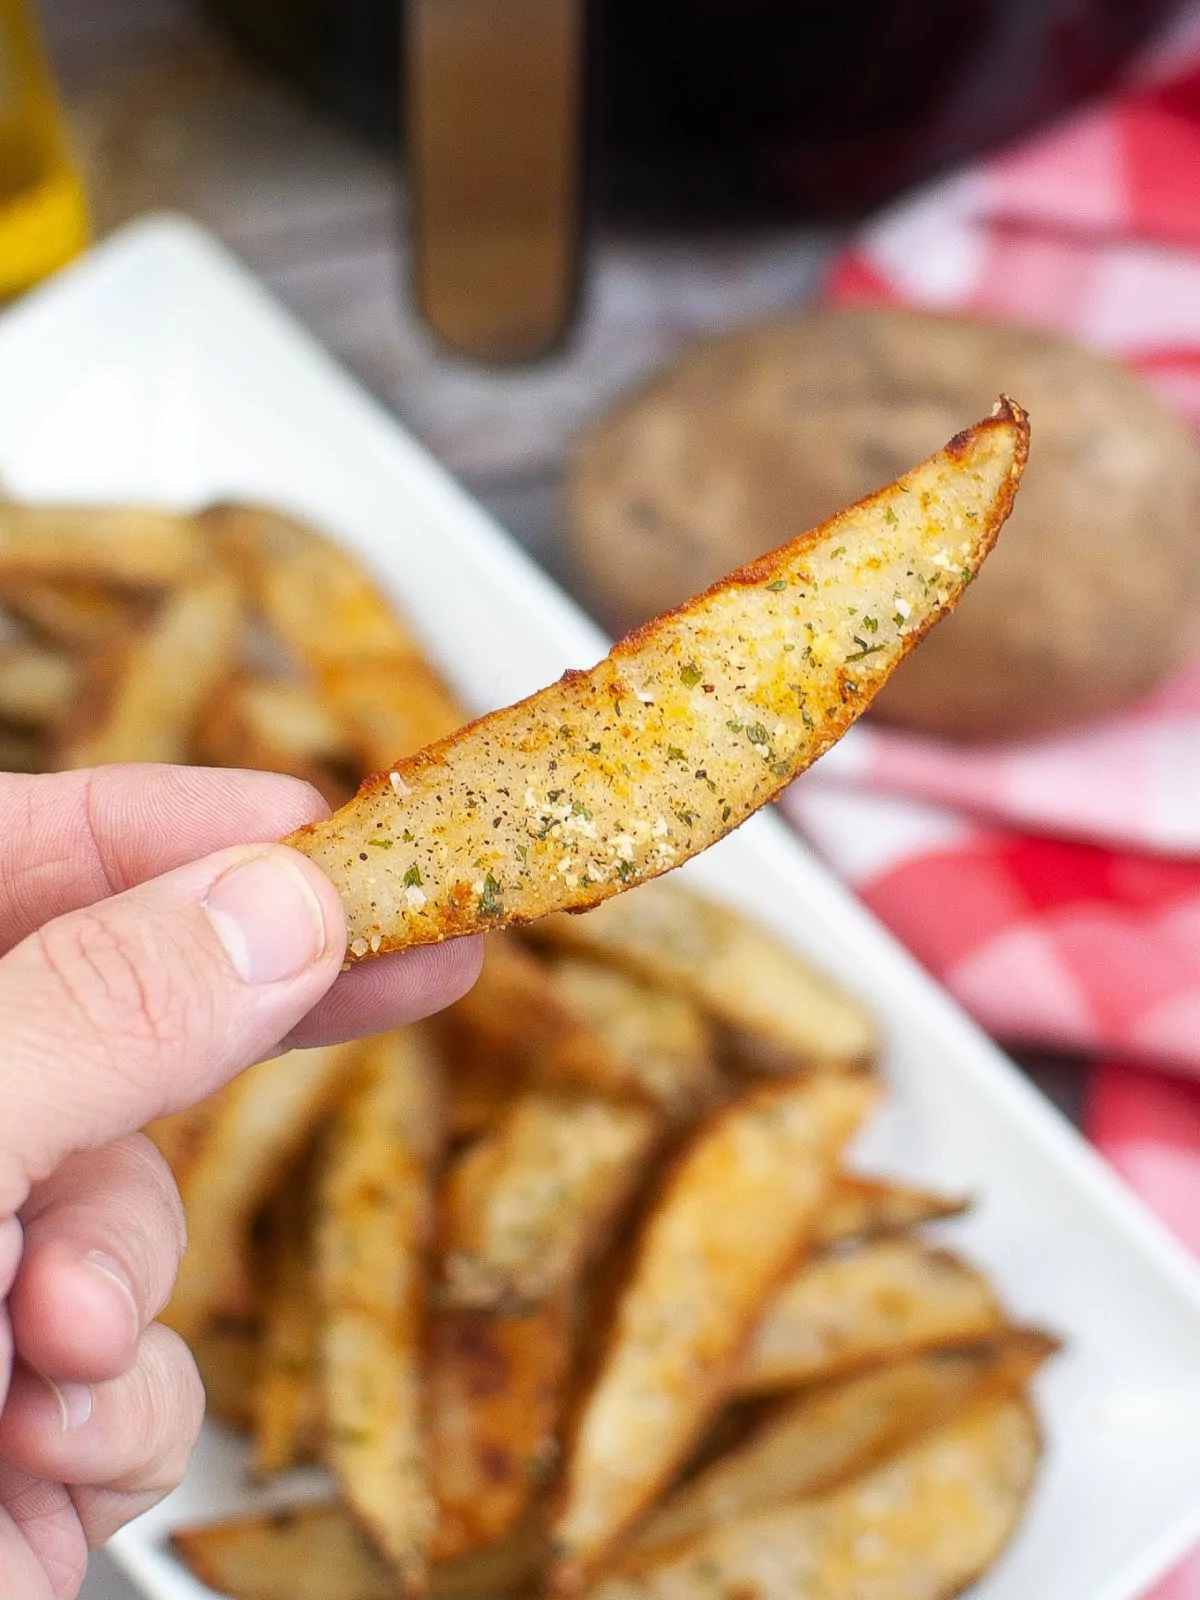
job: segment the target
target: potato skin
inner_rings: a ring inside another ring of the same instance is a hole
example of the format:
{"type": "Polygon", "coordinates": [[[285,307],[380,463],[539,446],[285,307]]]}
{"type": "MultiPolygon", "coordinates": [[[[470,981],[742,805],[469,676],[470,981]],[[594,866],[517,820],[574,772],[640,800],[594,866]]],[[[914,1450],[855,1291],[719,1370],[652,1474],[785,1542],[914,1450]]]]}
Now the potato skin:
{"type": "Polygon", "coordinates": [[[966,740],[998,740],[1051,731],[1111,712],[1167,677],[1197,644],[1196,612],[1200,594],[1200,458],[1187,425],[1138,378],[1081,345],[1038,331],[908,311],[856,309],[795,317],[710,341],[645,387],[582,438],[571,470],[568,493],[573,551],[593,606],[610,626],[623,629],[668,606],[738,562],[880,486],[943,440],[961,418],[999,391],[1019,394],[1034,423],[1035,446],[1009,526],[979,585],[882,691],[871,714],[917,731],[966,740]]]}

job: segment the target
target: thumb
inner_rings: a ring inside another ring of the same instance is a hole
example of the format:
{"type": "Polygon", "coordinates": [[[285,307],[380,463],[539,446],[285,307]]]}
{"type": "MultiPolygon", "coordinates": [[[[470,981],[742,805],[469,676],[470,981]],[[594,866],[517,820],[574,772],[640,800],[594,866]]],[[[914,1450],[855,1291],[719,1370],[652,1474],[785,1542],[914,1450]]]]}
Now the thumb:
{"type": "Polygon", "coordinates": [[[306,858],[284,847],[259,845],[228,849],[85,909],[55,918],[0,960],[0,1219],[21,1207],[30,1189],[72,1151],[106,1142],[206,1096],[239,1070],[270,1051],[332,984],[342,965],[345,935],[342,908],[334,887],[306,858]]]}

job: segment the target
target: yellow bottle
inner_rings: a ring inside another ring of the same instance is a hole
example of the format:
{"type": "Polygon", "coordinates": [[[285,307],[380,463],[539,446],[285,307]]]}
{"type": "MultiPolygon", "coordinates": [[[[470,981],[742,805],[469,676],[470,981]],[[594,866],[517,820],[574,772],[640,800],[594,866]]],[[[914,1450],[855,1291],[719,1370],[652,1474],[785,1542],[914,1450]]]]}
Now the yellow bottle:
{"type": "Polygon", "coordinates": [[[70,260],[87,244],[89,228],[83,187],[69,157],[56,90],[30,4],[23,0],[0,0],[0,298],[10,298],[70,260]]]}

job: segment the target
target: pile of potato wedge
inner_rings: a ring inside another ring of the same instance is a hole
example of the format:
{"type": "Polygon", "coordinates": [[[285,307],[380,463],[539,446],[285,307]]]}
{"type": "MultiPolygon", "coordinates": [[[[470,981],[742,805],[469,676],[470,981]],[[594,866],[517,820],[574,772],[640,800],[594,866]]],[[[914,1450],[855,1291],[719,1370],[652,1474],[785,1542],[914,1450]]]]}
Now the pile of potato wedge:
{"type": "MultiPolygon", "coordinates": [[[[209,1586],[238,1600],[317,1600],[586,1594],[609,1600],[949,1600],[995,1563],[1019,1523],[1042,1450],[1028,1385],[1055,1340],[1013,1324],[984,1274],[921,1230],[964,1209],[966,1199],[853,1169],[846,1150],[881,1099],[876,1025],[861,1004],[752,922],[666,878],[576,915],[490,935],[479,985],[441,1017],[388,1035],[260,1062],[209,1102],[149,1129],[174,1170],[186,1207],[190,1244],[166,1320],[192,1343],[216,1417],[249,1434],[257,1476],[316,1462],[329,1470],[326,1498],[177,1531],[175,1552],[209,1586]]],[[[272,769],[305,777],[338,805],[361,779],[454,730],[465,718],[409,628],[346,552],[291,516],[231,503],[188,518],[146,509],[0,507],[0,765],[18,772],[144,759],[272,769]]]]}

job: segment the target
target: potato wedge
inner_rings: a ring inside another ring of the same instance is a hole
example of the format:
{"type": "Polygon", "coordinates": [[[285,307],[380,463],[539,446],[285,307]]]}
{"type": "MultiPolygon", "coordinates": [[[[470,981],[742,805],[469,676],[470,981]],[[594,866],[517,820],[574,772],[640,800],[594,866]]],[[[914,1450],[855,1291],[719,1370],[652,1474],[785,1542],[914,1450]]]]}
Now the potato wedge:
{"type": "Polygon", "coordinates": [[[594,1029],[555,994],[552,977],[546,966],[510,935],[487,940],[483,969],[477,983],[446,1013],[446,1020],[460,1036],[468,1054],[478,1050],[481,1062],[496,1079],[510,1083],[513,1088],[528,1085],[552,1086],[573,1084],[606,1088],[618,1070],[594,1029]]]}
{"type": "Polygon", "coordinates": [[[806,1248],[843,1146],[875,1099],[874,1086],[852,1078],[823,1077],[810,1082],[793,1081],[755,1090],[710,1120],[682,1155],[643,1227],[629,1280],[618,1300],[608,1348],[592,1390],[583,1401],[551,1537],[559,1554],[554,1577],[559,1590],[575,1590],[629,1525],[646,1510],[724,1399],[745,1342],[785,1274],[806,1248]]]}
{"type": "Polygon", "coordinates": [[[930,1353],[817,1388],[780,1409],[740,1447],[723,1456],[675,1492],[637,1531],[621,1562],[622,1569],[636,1569],[662,1553],[712,1532],[729,1522],[781,1502],[823,1494],[902,1448],[908,1441],[945,1422],[988,1393],[1019,1393],[1034,1371],[1055,1349],[1054,1341],[1036,1332],[1020,1330],[996,1345],[968,1350],[930,1353]]]}
{"type": "Polygon", "coordinates": [[[342,1088],[358,1057],[357,1044],[298,1051],[253,1065],[222,1091],[201,1145],[186,1168],[179,1186],[188,1227],[188,1244],[164,1320],[187,1340],[196,1338],[239,1274],[243,1246],[253,1217],[310,1138],[342,1088]]]}
{"type": "Polygon", "coordinates": [[[260,1353],[260,1328],[254,1321],[222,1318],[213,1321],[193,1343],[192,1352],[205,1390],[207,1414],[239,1430],[248,1430],[253,1426],[260,1353]]]}
{"type": "Polygon", "coordinates": [[[145,1127],[143,1131],[159,1151],[170,1168],[177,1185],[182,1187],[192,1163],[199,1156],[224,1097],[229,1091],[228,1086],[200,1102],[159,1119],[145,1127]]]}
{"type": "Polygon", "coordinates": [[[430,1596],[436,1600],[506,1600],[510,1597],[537,1595],[538,1581],[545,1559],[545,1529],[533,1514],[499,1544],[458,1559],[435,1563],[430,1574],[430,1596]]]}
{"type": "Polygon", "coordinates": [[[238,575],[270,628],[300,661],[317,670],[331,664],[401,656],[420,657],[421,651],[413,635],[352,554],[299,518],[266,506],[229,502],[208,507],[197,520],[204,534],[238,575]]]}
{"type": "Polygon", "coordinates": [[[311,1176],[306,1163],[299,1180],[295,1179],[272,1202],[267,1233],[267,1269],[259,1306],[262,1329],[257,1376],[253,1398],[254,1468],[261,1475],[286,1471],[312,1458],[323,1425],[318,1369],[319,1320],[312,1259],[312,1224],[309,1183],[311,1176]]]}
{"type": "MultiPolygon", "coordinates": [[[[174,1531],[170,1540],[175,1553],[201,1582],[233,1600],[394,1600],[399,1593],[396,1578],[342,1504],[316,1503],[274,1512],[259,1512],[174,1531]]],[[[436,1564],[431,1571],[430,1594],[437,1600],[500,1600],[529,1591],[542,1550],[536,1534],[524,1533],[488,1550],[457,1561],[436,1564]]]]}
{"type": "Polygon", "coordinates": [[[83,580],[59,581],[29,576],[0,578],[0,604],[50,643],[72,650],[94,650],[114,642],[147,619],[148,597],[96,586],[83,580]]]}
{"type": "Polygon", "coordinates": [[[934,1348],[947,1348],[998,1337],[1006,1327],[1005,1314],[984,1274],[950,1252],[930,1247],[913,1238],[886,1239],[809,1262],[779,1293],[754,1334],[735,1384],[738,1394],[755,1394],[821,1380],[878,1362],[934,1348]]]}
{"type": "Polygon", "coordinates": [[[814,1248],[823,1249],[853,1241],[861,1241],[904,1232],[926,1223],[959,1215],[969,1207],[969,1200],[961,1196],[948,1195],[897,1181],[874,1179],[852,1174],[840,1174],[829,1196],[814,1237],[814,1248]]]}
{"type": "Polygon", "coordinates": [[[114,647],[112,655],[100,661],[90,695],[84,694],[72,727],[65,731],[57,762],[62,767],[80,767],[126,761],[183,762],[189,754],[193,724],[202,706],[231,673],[242,640],[243,618],[240,592],[233,577],[223,572],[215,572],[169,594],[148,630],[114,647]]]}
{"type": "Polygon", "coordinates": [[[32,505],[3,500],[0,504],[0,585],[13,578],[77,582],[96,585],[158,590],[169,588],[198,576],[211,562],[210,544],[193,518],[160,510],[129,506],[32,505]]]}
{"type": "Polygon", "coordinates": [[[660,1133],[660,1119],[651,1107],[580,1095],[569,1097],[528,1091],[519,1096],[494,1130],[461,1155],[446,1178],[442,1198],[442,1249],[438,1295],[445,1305],[463,1308],[533,1305],[565,1290],[575,1281],[636,1186],[660,1133]]]}
{"type": "Polygon", "coordinates": [[[0,648],[0,718],[9,722],[38,725],[56,722],[66,714],[72,704],[80,683],[80,667],[74,659],[59,652],[28,644],[12,644],[0,648]]]}
{"type": "Polygon", "coordinates": [[[1012,1536],[1027,1498],[1042,1448],[1032,1407],[1022,1396],[989,1399],[917,1441],[900,1454],[821,1499],[788,1503],[719,1525],[641,1573],[611,1578],[591,1591],[592,1600],[699,1600],[743,1594],[766,1600],[950,1600],[991,1565],[1012,1536]]]}
{"type": "Polygon", "coordinates": [[[322,695],[329,712],[343,729],[363,772],[374,772],[400,755],[409,755],[460,727],[468,719],[430,664],[419,653],[330,663],[321,670],[322,695]]]}
{"type": "Polygon", "coordinates": [[[333,817],[300,830],[288,841],[312,856],[341,890],[347,911],[351,959],[588,906],[678,865],[739,825],[837,740],[934,620],[950,609],[991,548],[1014,496],[1027,450],[1027,420],[1011,402],[1001,401],[993,414],[893,485],[738,572],[694,600],[632,634],[589,672],[573,672],[521,703],[494,713],[384,771],[333,817]]]}
{"type": "Polygon", "coordinates": [[[576,1081],[612,1095],[641,1095],[672,1120],[684,1120],[716,1104],[730,1092],[718,1067],[714,1030],[698,1006],[687,996],[591,961],[567,956],[554,960],[549,968],[552,994],[587,1025],[594,1042],[594,1060],[573,1060],[561,1036],[547,1065],[546,1080],[576,1081]]]}
{"type": "Polygon", "coordinates": [[[203,764],[287,773],[313,783],[331,804],[341,804],[356,785],[350,778],[354,760],[342,729],[317,692],[304,685],[261,677],[245,677],[226,687],[205,707],[194,735],[195,758],[203,764]]]}
{"type": "Polygon", "coordinates": [[[48,741],[38,733],[26,727],[12,727],[0,725],[0,771],[26,773],[34,773],[46,771],[48,763],[48,741]]]}
{"type": "Polygon", "coordinates": [[[318,1181],[317,1288],[321,1306],[320,1348],[327,1458],[348,1504],[397,1573],[406,1592],[423,1592],[427,1579],[427,1554],[435,1516],[425,1463],[422,1418],[422,1358],[426,1260],[433,1224],[432,1171],[441,1139],[437,1061],[421,1028],[406,1028],[368,1041],[358,1077],[339,1107],[318,1181]]]}
{"type": "Polygon", "coordinates": [[[510,1533],[526,1513],[554,1457],[557,1426],[570,1350],[569,1321],[565,1296],[518,1313],[444,1312],[433,1317],[426,1375],[430,1481],[437,1504],[437,1525],[431,1552],[436,1561],[455,1560],[490,1547],[510,1533]]]}
{"type": "Polygon", "coordinates": [[[395,1574],[380,1557],[343,1505],[311,1504],[274,1512],[262,1512],[173,1531],[170,1544],[182,1561],[202,1583],[233,1600],[395,1600],[400,1591],[395,1574]]]}
{"type": "Polygon", "coordinates": [[[676,880],[648,884],[641,893],[610,900],[586,916],[554,916],[534,925],[529,932],[534,938],[611,963],[665,987],[677,988],[719,1020],[756,1036],[785,1052],[789,1073],[801,1062],[857,1062],[869,1060],[878,1046],[874,1021],[862,1004],[816,971],[803,958],[755,922],[718,903],[697,895],[676,880]]]}

